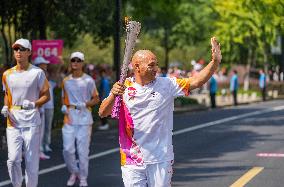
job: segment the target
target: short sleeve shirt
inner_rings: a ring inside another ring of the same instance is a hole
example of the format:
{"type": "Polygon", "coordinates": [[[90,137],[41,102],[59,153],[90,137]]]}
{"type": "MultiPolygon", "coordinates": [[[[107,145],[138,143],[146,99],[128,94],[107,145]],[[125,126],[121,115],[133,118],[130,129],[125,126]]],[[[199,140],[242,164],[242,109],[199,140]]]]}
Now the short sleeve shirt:
{"type": "Polygon", "coordinates": [[[34,102],[38,100],[40,96],[40,92],[46,85],[48,88],[48,82],[44,73],[41,69],[37,67],[30,64],[26,71],[17,71],[16,66],[12,68],[5,71],[2,78],[3,90],[5,91],[8,101],[8,105],[11,116],[8,117],[7,124],[8,126],[25,127],[40,125],[41,121],[39,112],[37,108],[35,109],[27,110],[23,109],[19,109],[13,106],[22,106],[24,100],[28,100],[34,102]],[[9,118],[12,118],[13,124],[11,122],[9,118]]]}
{"type": "Polygon", "coordinates": [[[84,102],[85,103],[91,100],[91,99],[94,94],[98,94],[95,82],[92,77],[86,74],[82,74],[84,75],[78,78],[73,78],[72,75],[67,76],[63,81],[62,90],[62,95],[64,102],[64,103],[68,108],[68,115],[65,115],[64,122],[65,124],[74,125],[91,125],[93,122],[92,113],[91,115],[91,110],[86,108],[87,109],[79,110],[68,106],[76,106],[76,104],[84,102]]]}
{"type": "Polygon", "coordinates": [[[182,79],[163,77],[157,77],[154,81],[144,86],[142,86],[136,83],[133,78],[127,79],[125,83],[126,87],[120,112],[119,121],[119,135],[121,159],[121,165],[141,165],[151,163],[156,163],[173,160],[174,156],[172,142],[173,119],[174,99],[179,96],[184,96],[189,94],[190,83],[189,79],[182,79]]]}

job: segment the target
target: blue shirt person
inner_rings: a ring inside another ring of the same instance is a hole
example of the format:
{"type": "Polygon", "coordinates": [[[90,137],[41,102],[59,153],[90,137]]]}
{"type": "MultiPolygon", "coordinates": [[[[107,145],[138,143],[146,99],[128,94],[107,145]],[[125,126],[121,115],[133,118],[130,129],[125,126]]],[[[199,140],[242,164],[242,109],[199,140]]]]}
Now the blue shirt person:
{"type": "MultiPolygon", "coordinates": [[[[103,68],[100,72],[101,79],[100,81],[99,90],[99,94],[101,101],[108,97],[110,93],[111,87],[110,79],[106,74],[106,70],[104,69],[103,68]]],[[[108,130],[109,128],[108,120],[107,117],[103,117],[105,118],[100,118],[101,123],[98,127],[98,130],[108,130]]]]}
{"type": "Polygon", "coordinates": [[[215,100],[216,96],[217,88],[218,88],[217,84],[216,75],[214,74],[209,80],[209,87],[210,95],[211,103],[211,107],[214,108],[216,107],[216,98],[215,100]]]}
{"type": "Polygon", "coordinates": [[[237,72],[235,69],[233,72],[233,75],[230,80],[230,90],[233,96],[234,105],[237,105],[238,104],[237,99],[237,93],[239,85],[238,84],[238,77],[237,72]]]}
{"type": "Polygon", "coordinates": [[[217,81],[215,76],[214,75],[210,78],[209,83],[210,93],[215,93],[216,94],[218,86],[217,85],[217,81]]]}
{"type": "Polygon", "coordinates": [[[259,80],[259,85],[261,92],[262,96],[262,100],[265,101],[266,99],[266,76],[263,70],[261,69],[260,68],[259,75],[260,73],[259,80]]]}
{"type": "Polygon", "coordinates": [[[110,81],[106,76],[102,76],[101,78],[99,90],[99,94],[101,99],[102,100],[109,96],[110,90],[111,89],[110,86],[110,81]]]}
{"type": "Polygon", "coordinates": [[[238,90],[238,78],[237,74],[235,74],[231,77],[230,84],[230,91],[233,91],[238,90]]]}

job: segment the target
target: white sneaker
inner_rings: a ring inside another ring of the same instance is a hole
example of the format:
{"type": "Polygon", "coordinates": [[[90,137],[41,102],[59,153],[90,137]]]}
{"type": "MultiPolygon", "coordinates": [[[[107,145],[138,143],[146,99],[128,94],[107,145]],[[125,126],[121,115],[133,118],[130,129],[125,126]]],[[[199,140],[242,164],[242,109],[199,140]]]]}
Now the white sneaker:
{"type": "Polygon", "coordinates": [[[80,179],[80,183],[79,186],[82,187],[87,187],[88,185],[87,180],[85,179],[80,179]]]}
{"type": "Polygon", "coordinates": [[[46,145],[45,147],[45,151],[48,152],[52,152],[52,149],[48,146],[50,145],[46,145]]]}
{"type": "Polygon", "coordinates": [[[50,156],[46,155],[44,152],[40,152],[40,159],[45,160],[46,159],[50,159],[50,156]]]}
{"type": "Polygon", "coordinates": [[[102,130],[102,131],[110,129],[109,128],[109,124],[104,124],[106,125],[102,125],[98,126],[98,130],[102,130]]]}
{"type": "Polygon", "coordinates": [[[75,174],[71,174],[67,182],[67,186],[73,186],[75,184],[77,177],[77,175],[75,174]]]}
{"type": "Polygon", "coordinates": [[[40,158],[41,160],[45,160],[50,159],[50,156],[46,155],[42,152],[40,152],[40,158]]]}

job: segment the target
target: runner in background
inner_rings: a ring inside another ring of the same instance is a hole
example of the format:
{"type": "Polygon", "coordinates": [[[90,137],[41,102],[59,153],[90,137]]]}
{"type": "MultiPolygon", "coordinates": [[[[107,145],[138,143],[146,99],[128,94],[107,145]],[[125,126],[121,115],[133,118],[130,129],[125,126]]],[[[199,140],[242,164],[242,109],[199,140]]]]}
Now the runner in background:
{"type": "MultiPolygon", "coordinates": [[[[50,159],[50,156],[46,155],[44,152],[44,143],[43,143],[46,131],[45,132],[46,127],[45,120],[46,120],[45,111],[45,105],[43,105],[43,106],[39,108],[39,110],[41,118],[41,138],[40,155],[40,159],[43,160],[50,159]]],[[[49,61],[48,61],[42,57],[39,56],[34,59],[34,65],[40,68],[44,71],[45,75],[47,75],[47,66],[49,63],[49,61]]]]}
{"type": "Polygon", "coordinates": [[[8,150],[8,159],[7,163],[9,175],[13,186],[16,187],[21,187],[23,179],[21,162],[22,160],[22,154],[24,154],[25,164],[25,181],[27,187],[36,187],[38,183],[39,157],[40,150],[41,120],[39,110],[40,107],[49,100],[50,96],[48,91],[49,87],[45,74],[41,69],[29,63],[29,58],[31,54],[31,45],[29,40],[20,38],[12,46],[14,53],[14,57],[17,64],[13,67],[4,72],[2,79],[3,87],[5,93],[4,102],[4,106],[0,112],[7,118],[7,126],[6,130],[8,150]]]}
{"type": "Polygon", "coordinates": [[[91,107],[92,107],[99,102],[99,98],[96,86],[93,78],[83,72],[84,60],[84,54],[80,52],[73,52],[70,57],[71,74],[66,77],[63,81],[62,88],[62,101],[63,105],[61,110],[64,114],[64,125],[62,129],[63,145],[63,154],[65,162],[70,173],[71,174],[67,182],[67,186],[73,186],[78,178],[79,179],[81,187],[88,186],[87,180],[88,174],[88,170],[89,158],[88,160],[90,140],[92,129],[93,120],[91,111],[91,107]],[[75,152],[79,153],[78,154],[79,160],[79,168],[77,164],[75,152]]]}

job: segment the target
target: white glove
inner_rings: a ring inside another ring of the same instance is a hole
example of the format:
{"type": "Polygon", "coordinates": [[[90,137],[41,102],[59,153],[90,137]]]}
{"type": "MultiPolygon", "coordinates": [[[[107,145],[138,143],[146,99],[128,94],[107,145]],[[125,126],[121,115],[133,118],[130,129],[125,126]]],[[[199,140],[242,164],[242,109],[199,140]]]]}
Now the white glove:
{"type": "Polygon", "coordinates": [[[62,105],[61,110],[62,113],[64,114],[68,114],[68,109],[66,105],[62,105]]]}
{"type": "Polygon", "coordinates": [[[86,103],[82,102],[83,103],[77,103],[76,105],[76,109],[81,110],[85,109],[86,107],[86,103]]]}
{"type": "Polygon", "coordinates": [[[28,100],[24,100],[23,103],[22,107],[24,108],[22,109],[27,109],[28,110],[36,108],[35,107],[35,102],[32,102],[28,100]]]}
{"type": "Polygon", "coordinates": [[[3,106],[2,111],[1,109],[1,114],[5,117],[9,116],[8,115],[8,106],[3,106]]]}

